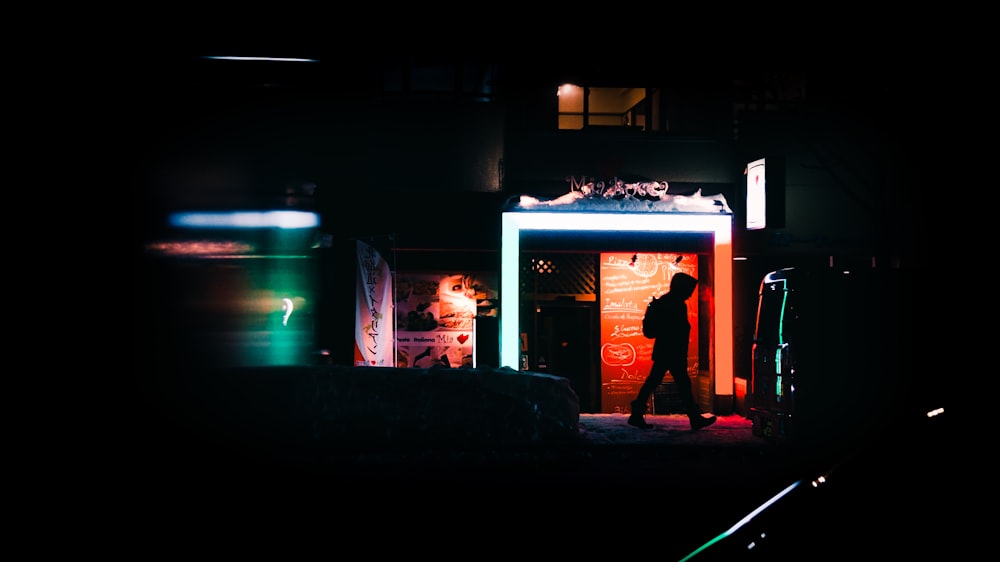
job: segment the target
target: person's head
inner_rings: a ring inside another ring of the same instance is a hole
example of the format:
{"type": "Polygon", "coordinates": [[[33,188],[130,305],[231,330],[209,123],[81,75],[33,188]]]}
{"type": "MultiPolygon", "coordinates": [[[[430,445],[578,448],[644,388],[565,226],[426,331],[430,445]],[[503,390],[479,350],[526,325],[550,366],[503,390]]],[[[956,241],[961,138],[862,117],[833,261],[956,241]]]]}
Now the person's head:
{"type": "Polygon", "coordinates": [[[673,275],[670,285],[670,292],[675,293],[686,299],[692,295],[698,283],[698,280],[692,276],[681,272],[673,275]]]}

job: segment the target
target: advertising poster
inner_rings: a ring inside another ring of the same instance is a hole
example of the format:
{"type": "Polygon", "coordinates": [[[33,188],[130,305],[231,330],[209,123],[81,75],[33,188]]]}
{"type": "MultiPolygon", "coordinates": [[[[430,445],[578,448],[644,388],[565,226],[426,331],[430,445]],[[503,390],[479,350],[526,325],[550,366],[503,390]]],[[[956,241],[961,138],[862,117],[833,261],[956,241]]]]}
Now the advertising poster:
{"type": "MultiPolygon", "coordinates": [[[[652,365],[651,355],[654,341],[643,336],[641,326],[646,306],[652,299],[666,293],[669,289],[670,281],[675,273],[684,272],[697,278],[697,255],[685,253],[600,253],[600,345],[602,393],[602,413],[630,413],[630,405],[652,365]]],[[[691,297],[687,302],[691,333],[689,345],[689,357],[696,358],[698,354],[697,297],[691,297]]],[[[669,372],[663,382],[670,382],[669,372]]]]}
{"type": "Polygon", "coordinates": [[[355,334],[355,364],[361,366],[394,366],[392,347],[393,340],[392,311],[392,293],[393,289],[390,269],[387,263],[374,247],[361,241],[357,241],[357,252],[358,266],[356,287],[357,291],[355,334]]]}
{"type": "Polygon", "coordinates": [[[396,367],[414,367],[419,368],[442,367],[473,367],[474,318],[478,315],[488,316],[496,314],[496,292],[482,276],[473,274],[398,273],[396,279],[395,309],[396,313],[396,367]]]}

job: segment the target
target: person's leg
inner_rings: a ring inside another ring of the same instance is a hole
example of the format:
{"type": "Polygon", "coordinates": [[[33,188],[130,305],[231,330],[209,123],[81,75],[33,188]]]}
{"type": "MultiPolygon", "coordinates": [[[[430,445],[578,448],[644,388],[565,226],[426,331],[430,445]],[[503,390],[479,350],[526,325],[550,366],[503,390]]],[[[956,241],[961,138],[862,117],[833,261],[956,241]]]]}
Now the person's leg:
{"type": "Polygon", "coordinates": [[[672,366],[669,370],[680,400],[683,406],[683,410],[688,416],[701,412],[694,399],[692,384],[687,372],[687,368],[686,363],[682,368],[680,364],[672,366]]]}
{"type": "Polygon", "coordinates": [[[701,411],[694,398],[692,382],[687,372],[686,363],[683,367],[679,364],[670,369],[670,372],[683,405],[691,424],[692,429],[697,429],[710,425],[716,421],[716,416],[705,417],[701,415],[701,411]]]}
{"type": "Polygon", "coordinates": [[[645,429],[654,427],[643,420],[647,409],[648,400],[665,376],[666,370],[663,365],[654,362],[652,367],[644,382],[640,388],[635,399],[631,403],[631,412],[628,422],[631,425],[645,429]]]}

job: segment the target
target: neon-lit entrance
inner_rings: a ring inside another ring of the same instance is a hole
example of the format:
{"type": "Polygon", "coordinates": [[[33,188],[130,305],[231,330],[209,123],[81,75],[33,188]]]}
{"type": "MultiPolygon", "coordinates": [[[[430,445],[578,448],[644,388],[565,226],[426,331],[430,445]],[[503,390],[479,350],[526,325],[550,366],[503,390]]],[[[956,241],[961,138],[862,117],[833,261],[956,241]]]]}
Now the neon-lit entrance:
{"type": "Polygon", "coordinates": [[[705,212],[678,212],[676,203],[664,194],[659,201],[646,201],[624,206],[621,200],[599,198],[592,200],[576,197],[563,204],[521,206],[502,212],[501,233],[500,366],[521,369],[521,311],[519,279],[519,259],[525,237],[541,234],[556,236],[578,236],[589,240],[600,239],[602,232],[609,236],[631,236],[638,240],[645,236],[660,240],[669,240],[670,236],[702,236],[710,240],[711,295],[709,348],[707,354],[712,382],[713,409],[720,412],[731,411],[734,391],[733,332],[732,241],[733,214],[719,198],[686,198],[686,203],[705,206],[705,212]]]}

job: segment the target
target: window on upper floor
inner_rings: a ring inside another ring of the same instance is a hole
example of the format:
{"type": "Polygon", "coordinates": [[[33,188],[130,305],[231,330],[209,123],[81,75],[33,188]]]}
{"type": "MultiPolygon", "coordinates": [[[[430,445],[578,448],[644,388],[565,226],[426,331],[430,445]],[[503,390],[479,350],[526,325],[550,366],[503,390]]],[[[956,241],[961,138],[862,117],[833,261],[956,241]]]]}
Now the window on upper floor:
{"type": "Polygon", "coordinates": [[[598,128],[621,129],[645,131],[650,130],[661,130],[653,114],[655,109],[650,102],[658,98],[657,90],[633,87],[585,87],[573,84],[563,84],[558,89],[558,129],[563,130],[577,130],[598,128]]]}

